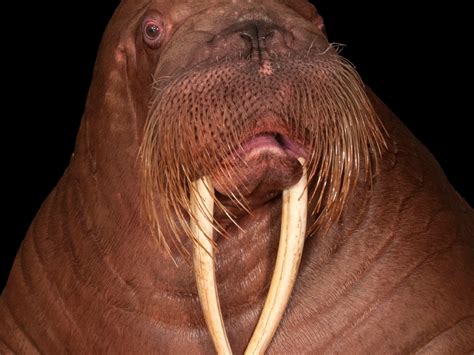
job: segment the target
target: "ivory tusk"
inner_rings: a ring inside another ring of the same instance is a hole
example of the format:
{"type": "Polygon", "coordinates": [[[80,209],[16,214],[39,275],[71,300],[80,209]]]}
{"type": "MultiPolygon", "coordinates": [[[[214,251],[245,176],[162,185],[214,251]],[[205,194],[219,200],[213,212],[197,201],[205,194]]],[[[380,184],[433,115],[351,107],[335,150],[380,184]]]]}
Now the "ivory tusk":
{"type": "Polygon", "coordinates": [[[208,178],[205,177],[194,182],[191,187],[191,194],[190,198],[192,215],[191,220],[191,230],[196,240],[194,244],[193,260],[198,292],[205,320],[218,354],[232,354],[231,348],[227,337],[220,307],[216,284],[214,261],[214,248],[212,244],[213,232],[213,228],[212,224],[214,204],[213,197],[214,190],[209,182],[208,178]]]}
{"type": "MultiPolygon", "coordinates": [[[[307,209],[307,174],[303,158],[299,158],[300,162],[303,166],[303,176],[297,184],[283,192],[281,230],[279,246],[276,263],[269,291],[261,315],[245,352],[246,355],[255,354],[263,354],[268,347],[279,325],[287,305],[296,280],[303,250],[306,229],[307,209]]],[[[210,184],[208,178],[204,177],[193,183],[191,187],[191,209],[192,215],[191,230],[196,240],[193,255],[195,273],[198,291],[206,323],[218,354],[232,354],[225,328],[219,303],[215,277],[212,219],[214,206],[213,197],[213,188],[210,184]]]]}
{"type": "Polygon", "coordinates": [[[279,325],[291,295],[297,275],[302,255],[305,238],[307,213],[307,173],[304,164],[304,158],[298,159],[303,166],[303,176],[297,184],[283,192],[281,230],[279,246],[276,263],[270,287],[263,309],[256,327],[244,355],[257,354],[263,354],[269,345],[279,325]]]}

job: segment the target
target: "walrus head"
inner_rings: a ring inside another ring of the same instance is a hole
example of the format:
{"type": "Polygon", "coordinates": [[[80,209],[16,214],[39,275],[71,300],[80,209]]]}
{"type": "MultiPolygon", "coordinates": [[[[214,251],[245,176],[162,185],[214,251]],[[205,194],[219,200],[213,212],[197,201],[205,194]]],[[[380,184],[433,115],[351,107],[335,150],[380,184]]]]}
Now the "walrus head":
{"type": "Polygon", "coordinates": [[[54,214],[47,207],[54,202],[69,224],[52,222],[43,245],[47,259],[51,236],[57,234],[74,254],[70,274],[82,281],[79,292],[93,303],[97,290],[104,294],[107,303],[135,310],[165,324],[194,325],[205,321],[219,354],[247,346],[248,353],[263,353],[270,343],[281,320],[297,276],[305,239],[320,237],[337,222],[357,185],[370,184],[371,171],[384,145],[383,128],[354,69],[326,39],[322,20],[312,5],[303,0],[229,1],[205,1],[123,0],[111,21],[103,39],[74,157],[67,172],[43,209],[48,216],[54,214]],[[238,313],[236,329],[248,329],[227,337],[224,323],[230,313],[238,313]],[[255,311],[261,313],[258,323],[254,316],[255,311]],[[205,315],[200,314],[198,299],[205,315]]]}
{"type": "Polygon", "coordinates": [[[257,4],[242,2],[208,2],[192,7],[186,2],[173,3],[153,1],[141,10],[134,23],[136,32],[135,43],[130,46],[146,61],[146,77],[154,79],[140,93],[147,93],[149,103],[142,134],[139,169],[142,175],[143,210],[148,219],[151,232],[172,258],[189,254],[187,238],[192,241],[197,284],[206,320],[218,351],[230,350],[223,324],[214,275],[214,251],[219,252],[219,238],[233,239],[236,231],[242,236],[264,233],[277,240],[279,233],[278,228],[262,229],[262,223],[281,209],[281,238],[275,270],[267,301],[247,351],[261,353],[268,346],[281,318],[298,270],[304,239],[324,230],[337,221],[355,184],[361,176],[369,181],[372,165],[383,146],[382,130],[361,81],[353,68],[326,39],[320,15],[306,1],[267,1],[257,4]]]}

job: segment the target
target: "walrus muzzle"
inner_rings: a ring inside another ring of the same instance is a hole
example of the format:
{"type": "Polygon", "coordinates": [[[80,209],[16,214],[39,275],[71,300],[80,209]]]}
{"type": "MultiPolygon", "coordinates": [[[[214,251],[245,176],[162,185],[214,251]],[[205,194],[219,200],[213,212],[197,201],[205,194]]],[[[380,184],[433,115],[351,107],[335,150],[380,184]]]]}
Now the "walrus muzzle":
{"type": "Polygon", "coordinates": [[[245,144],[262,133],[282,136],[302,166],[300,176],[296,183],[282,191],[281,234],[276,264],[266,302],[246,352],[261,354],[268,347],[282,317],[297,276],[305,238],[325,228],[338,219],[345,202],[358,179],[369,178],[373,163],[384,143],[383,130],[365,92],[364,86],[352,66],[342,59],[331,46],[323,53],[291,58],[274,56],[259,62],[228,58],[219,61],[202,63],[171,78],[157,80],[141,150],[143,169],[144,203],[152,231],[165,248],[170,249],[170,242],[184,253],[188,253],[180,238],[184,233],[194,242],[193,260],[199,295],[205,318],[218,353],[231,353],[220,308],[215,276],[214,255],[217,246],[214,235],[221,234],[228,237],[224,222],[213,217],[215,207],[219,208],[229,220],[238,225],[238,220],[219,196],[225,196],[243,209],[251,213],[247,200],[245,177],[235,173],[244,163],[245,144]],[[308,203],[312,205],[312,223],[307,222],[308,203]],[[173,238],[162,232],[163,228],[172,231],[173,238]]]}

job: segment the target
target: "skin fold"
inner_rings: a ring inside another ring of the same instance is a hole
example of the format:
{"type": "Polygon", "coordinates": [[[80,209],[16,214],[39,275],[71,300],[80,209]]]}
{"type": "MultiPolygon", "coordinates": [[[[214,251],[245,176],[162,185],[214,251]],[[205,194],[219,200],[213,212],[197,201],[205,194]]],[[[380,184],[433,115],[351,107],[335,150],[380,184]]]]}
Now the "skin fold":
{"type": "MultiPolygon", "coordinates": [[[[297,183],[303,172],[297,155],[305,155],[310,163],[319,144],[296,128],[305,115],[295,115],[292,122],[283,114],[286,101],[298,96],[292,79],[270,81],[308,66],[304,60],[332,54],[323,30],[323,21],[313,6],[303,0],[221,1],[123,0],[116,11],[104,35],[74,153],[68,168],[37,214],[18,253],[7,284],[0,299],[0,353],[171,353],[208,354],[216,352],[202,313],[190,253],[193,244],[186,229],[192,217],[186,211],[187,182],[208,175],[217,192],[215,209],[216,275],[220,304],[229,342],[236,355],[244,352],[260,315],[268,291],[277,253],[282,205],[281,192],[297,183]],[[196,97],[199,87],[178,86],[200,71],[211,78],[202,84],[208,98],[225,69],[230,75],[232,84],[243,89],[233,113],[219,107],[220,99],[207,104],[210,114],[190,123],[183,119],[192,105],[178,115],[174,105],[167,111],[167,93],[176,92],[177,101],[196,97]],[[147,166],[144,141],[154,119],[158,124],[156,150],[148,164],[159,184],[143,179],[147,166]],[[261,86],[248,86],[255,68],[261,86]],[[158,38],[146,30],[150,20],[157,26],[158,38]],[[277,138],[257,138],[265,132],[278,132],[277,138]],[[248,79],[238,83],[240,64],[248,79]],[[174,115],[154,116],[154,107],[174,115]],[[228,153],[226,142],[240,145],[228,153]],[[232,163],[232,151],[243,155],[232,163]],[[159,172],[167,172],[170,183],[159,172]],[[184,169],[183,178],[175,176],[184,169]],[[302,67],[292,64],[299,59],[302,67]]],[[[317,195],[308,204],[308,233],[298,276],[287,308],[267,353],[466,353],[474,350],[474,210],[454,191],[434,158],[370,89],[364,88],[371,105],[367,110],[368,134],[360,139],[359,151],[367,153],[356,168],[353,161],[338,170],[342,155],[335,154],[335,168],[328,170],[328,186],[345,186],[331,206],[330,190],[316,188],[324,166],[315,164],[308,188],[317,195]],[[347,183],[335,184],[337,175],[347,177],[347,183]],[[328,206],[327,218],[319,219],[328,206]]],[[[341,132],[354,132],[336,120],[327,126],[341,124],[341,132]]],[[[324,139],[328,147],[338,140],[324,139]]],[[[330,80],[324,71],[319,80],[330,80]]]]}

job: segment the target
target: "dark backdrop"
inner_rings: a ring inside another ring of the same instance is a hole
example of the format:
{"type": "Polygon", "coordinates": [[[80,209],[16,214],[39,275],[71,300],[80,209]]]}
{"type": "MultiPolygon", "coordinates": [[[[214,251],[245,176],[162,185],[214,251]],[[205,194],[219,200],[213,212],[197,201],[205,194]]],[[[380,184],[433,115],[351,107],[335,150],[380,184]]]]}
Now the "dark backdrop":
{"type": "MultiPolygon", "coordinates": [[[[3,157],[2,166],[3,212],[0,245],[0,289],[2,289],[18,247],[31,221],[42,202],[61,176],[69,161],[83,109],[95,58],[102,32],[118,1],[100,1],[84,0],[80,2],[49,2],[21,3],[22,8],[4,10],[4,16],[11,17],[2,34],[3,44],[2,84],[7,91],[3,96],[2,135],[3,157]]],[[[464,13],[469,13],[466,8],[456,8],[454,1],[443,5],[409,1],[356,1],[322,0],[315,2],[325,19],[330,41],[346,44],[343,54],[354,63],[365,81],[391,108],[436,157],[455,187],[472,205],[474,201],[473,195],[472,150],[469,123],[472,119],[470,89],[461,88],[471,75],[466,66],[471,60],[464,51],[471,41],[462,29],[464,13]]]]}

